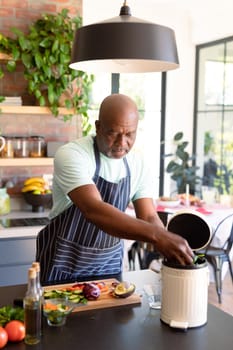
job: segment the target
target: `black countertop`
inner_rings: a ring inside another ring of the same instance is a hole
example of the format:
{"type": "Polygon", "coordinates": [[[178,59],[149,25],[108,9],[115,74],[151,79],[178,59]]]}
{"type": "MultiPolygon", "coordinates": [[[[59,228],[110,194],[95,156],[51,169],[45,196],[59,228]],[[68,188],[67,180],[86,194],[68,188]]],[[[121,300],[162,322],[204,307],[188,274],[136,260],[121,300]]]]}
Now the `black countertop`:
{"type": "Polygon", "coordinates": [[[35,226],[44,226],[48,224],[49,222],[49,221],[48,217],[44,216],[46,217],[41,217],[23,218],[13,218],[1,219],[0,217],[0,228],[1,226],[4,228],[20,227],[35,226]]]}
{"type": "MultiPolygon", "coordinates": [[[[179,350],[209,350],[232,349],[233,339],[233,317],[225,313],[210,304],[208,307],[208,320],[206,325],[184,331],[173,329],[164,324],[160,320],[160,311],[149,309],[147,302],[143,296],[141,305],[137,306],[128,306],[97,310],[80,312],[76,312],[70,315],[65,326],[56,328],[47,326],[44,322],[43,336],[40,344],[33,346],[35,350],[41,349],[58,350],[70,349],[105,350],[169,350],[175,348],[179,348],[179,350]]],[[[26,286],[17,286],[13,287],[0,287],[0,302],[3,306],[7,301],[10,302],[16,297],[21,297],[24,295],[26,286]]],[[[142,283],[139,289],[147,282],[150,282],[147,277],[153,278],[153,272],[145,270],[125,274],[126,278],[134,281],[135,278],[142,283]]],[[[26,349],[33,349],[22,342],[18,344],[10,344],[9,349],[21,350],[26,349]]]]}

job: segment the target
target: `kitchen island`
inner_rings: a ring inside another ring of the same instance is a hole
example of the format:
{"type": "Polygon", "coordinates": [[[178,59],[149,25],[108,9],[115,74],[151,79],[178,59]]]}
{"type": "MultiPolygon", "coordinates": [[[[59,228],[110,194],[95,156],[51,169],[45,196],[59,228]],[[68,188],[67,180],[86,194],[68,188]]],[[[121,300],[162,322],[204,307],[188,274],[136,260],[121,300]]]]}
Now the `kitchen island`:
{"type": "MultiPolygon", "coordinates": [[[[211,305],[208,306],[208,317],[207,324],[198,328],[189,329],[185,332],[171,328],[160,321],[160,310],[150,310],[147,301],[143,292],[143,285],[159,278],[156,273],[149,270],[139,270],[141,271],[125,272],[122,279],[135,283],[137,288],[136,292],[142,294],[142,302],[138,305],[119,306],[110,308],[85,311],[72,313],[68,318],[65,326],[61,327],[50,327],[44,322],[43,336],[40,344],[33,346],[35,350],[39,349],[60,350],[68,349],[123,350],[166,350],[176,348],[180,350],[207,350],[232,349],[233,339],[233,317],[225,313],[211,305]]],[[[0,304],[4,305],[12,302],[14,298],[18,298],[23,296],[25,292],[26,286],[20,286],[0,287],[0,304]]],[[[15,344],[10,344],[9,348],[13,350],[19,350],[30,349],[33,347],[21,343],[15,344]]]]}

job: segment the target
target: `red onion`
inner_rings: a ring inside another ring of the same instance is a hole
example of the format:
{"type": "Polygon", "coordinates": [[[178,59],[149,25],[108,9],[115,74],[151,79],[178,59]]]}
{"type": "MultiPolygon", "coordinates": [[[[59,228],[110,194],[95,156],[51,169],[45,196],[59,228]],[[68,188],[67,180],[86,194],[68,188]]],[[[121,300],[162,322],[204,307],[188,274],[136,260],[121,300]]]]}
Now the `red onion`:
{"type": "Polygon", "coordinates": [[[88,300],[96,300],[100,295],[100,290],[98,286],[93,283],[85,283],[83,290],[84,297],[88,300]]]}

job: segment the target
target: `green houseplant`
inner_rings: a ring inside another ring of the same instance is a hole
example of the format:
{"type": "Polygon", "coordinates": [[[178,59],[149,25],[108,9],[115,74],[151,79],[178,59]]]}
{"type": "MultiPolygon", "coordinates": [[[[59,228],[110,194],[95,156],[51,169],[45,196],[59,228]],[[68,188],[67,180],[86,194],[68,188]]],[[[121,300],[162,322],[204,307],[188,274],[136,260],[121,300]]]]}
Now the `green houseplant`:
{"type": "MultiPolygon", "coordinates": [[[[90,89],[94,78],[81,71],[77,71],[69,68],[73,40],[75,32],[82,24],[82,18],[78,16],[71,18],[67,9],[63,9],[60,13],[52,14],[44,14],[29,27],[29,31],[25,33],[15,27],[11,29],[14,34],[14,38],[6,37],[0,34],[0,51],[8,54],[12,57],[7,63],[7,70],[12,73],[16,68],[18,61],[22,62],[24,69],[24,74],[25,78],[28,82],[28,90],[29,94],[33,95],[40,106],[49,106],[53,114],[57,116],[59,107],[63,106],[73,111],[69,116],[64,116],[65,120],[71,118],[73,114],[78,114],[82,116],[84,133],[88,133],[89,126],[87,113],[90,89]]],[[[0,71],[0,79],[3,73],[0,71]]]]}
{"type": "Polygon", "coordinates": [[[222,145],[223,151],[219,157],[218,146],[221,142],[216,141],[212,135],[210,131],[206,131],[204,141],[204,154],[206,158],[204,165],[204,173],[202,181],[204,185],[211,186],[217,188],[219,194],[224,195],[231,194],[233,186],[233,180],[232,159],[231,155],[233,151],[233,144],[231,141],[227,143],[222,145]],[[214,160],[217,159],[218,161],[214,160]]]}
{"type": "Polygon", "coordinates": [[[186,185],[189,184],[190,193],[194,194],[196,185],[200,182],[200,177],[195,172],[200,168],[191,164],[194,157],[189,154],[186,149],[188,145],[188,141],[183,141],[183,132],[178,132],[174,135],[173,142],[176,148],[174,153],[165,156],[171,156],[173,157],[167,165],[166,170],[170,175],[171,173],[171,178],[176,182],[177,190],[178,194],[186,192],[186,185]]]}

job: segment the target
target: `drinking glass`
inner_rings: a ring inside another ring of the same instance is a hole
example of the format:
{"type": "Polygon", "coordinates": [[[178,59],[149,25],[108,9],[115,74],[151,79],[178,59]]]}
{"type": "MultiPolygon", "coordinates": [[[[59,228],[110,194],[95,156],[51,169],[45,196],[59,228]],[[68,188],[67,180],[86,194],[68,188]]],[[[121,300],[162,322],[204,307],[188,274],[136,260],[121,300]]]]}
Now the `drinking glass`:
{"type": "Polygon", "coordinates": [[[215,203],[216,201],[217,192],[216,188],[207,186],[202,186],[202,198],[207,205],[211,205],[215,203]]]}
{"type": "Polygon", "coordinates": [[[161,309],[161,284],[159,283],[156,283],[152,284],[148,284],[144,285],[144,290],[149,304],[150,308],[155,309],[161,309]]]}

